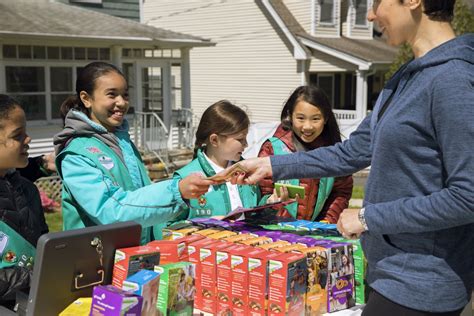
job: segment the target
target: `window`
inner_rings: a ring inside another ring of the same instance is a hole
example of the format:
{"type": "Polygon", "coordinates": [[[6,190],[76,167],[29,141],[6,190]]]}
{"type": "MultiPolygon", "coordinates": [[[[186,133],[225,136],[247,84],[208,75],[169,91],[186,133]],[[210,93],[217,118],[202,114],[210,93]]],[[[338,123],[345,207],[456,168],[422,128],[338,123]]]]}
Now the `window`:
{"type": "Polygon", "coordinates": [[[353,0],[355,11],[355,25],[358,26],[367,26],[368,1],[369,0],[353,0]]]}
{"type": "Polygon", "coordinates": [[[334,0],[319,0],[320,8],[320,24],[329,24],[333,25],[334,23],[334,0]]]}
{"type": "Polygon", "coordinates": [[[333,108],[339,110],[356,110],[355,102],[356,96],[355,97],[356,91],[355,86],[356,82],[355,75],[349,71],[345,73],[328,73],[310,74],[310,84],[316,84],[325,92],[333,108]]]}
{"type": "Polygon", "coordinates": [[[73,94],[73,88],[72,67],[51,67],[50,70],[51,97],[51,113],[53,119],[60,118],[60,107],[63,101],[69,96],[73,94]]]}
{"type": "Polygon", "coordinates": [[[15,45],[3,45],[3,57],[6,58],[17,58],[16,51],[17,53],[17,46],[15,45]]]}
{"type": "Polygon", "coordinates": [[[44,67],[19,67],[5,66],[6,82],[6,92],[16,99],[23,106],[28,120],[46,119],[45,85],[45,76],[44,67]]]}
{"type": "Polygon", "coordinates": [[[162,71],[162,67],[146,67],[142,69],[142,85],[143,107],[144,111],[163,111],[163,92],[162,71]]]}
{"type": "Polygon", "coordinates": [[[171,87],[172,91],[171,98],[171,106],[173,110],[181,109],[182,107],[182,97],[181,76],[181,65],[178,63],[173,63],[171,69],[171,87]]]}

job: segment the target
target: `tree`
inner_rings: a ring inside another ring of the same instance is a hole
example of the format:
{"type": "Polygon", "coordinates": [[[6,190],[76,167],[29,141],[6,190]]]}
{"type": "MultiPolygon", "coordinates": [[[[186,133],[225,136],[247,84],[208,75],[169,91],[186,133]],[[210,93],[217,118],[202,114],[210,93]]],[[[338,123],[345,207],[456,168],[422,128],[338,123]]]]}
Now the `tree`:
{"type": "MultiPolygon", "coordinates": [[[[454,12],[454,17],[452,23],[453,28],[457,36],[458,35],[474,32],[474,16],[469,7],[463,0],[457,0],[455,5],[454,12]]],[[[413,58],[413,54],[411,49],[408,44],[404,44],[400,46],[397,56],[394,61],[391,65],[388,72],[385,75],[385,80],[387,80],[405,63],[409,60],[413,58]]]]}

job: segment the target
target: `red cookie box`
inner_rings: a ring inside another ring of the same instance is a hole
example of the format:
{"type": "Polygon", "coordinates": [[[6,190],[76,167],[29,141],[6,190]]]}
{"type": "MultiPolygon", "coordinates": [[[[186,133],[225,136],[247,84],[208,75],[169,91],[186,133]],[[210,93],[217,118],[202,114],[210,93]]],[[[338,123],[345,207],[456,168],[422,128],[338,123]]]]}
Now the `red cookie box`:
{"type": "Polygon", "coordinates": [[[248,315],[255,316],[259,315],[264,316],[268,314],[266,313],[268,302],[268,261],[280,255],[278,252],[272,252],[258,248],[254,248],[253,250],[247,253],[248,259],[248,295],[249,299],[248,306],[249,308],[248,315]]]}
{"type": "Polygon", "coordinates": [[[242,247],[232,249],[231,254],[231,302],[232,316],[239,316],[248,315],[249,307],[248,303],[249,301],[249,273],[248,256],[250,252],[255,251],[255,248],[250,246],[242,245],[242,247]]]}
{"type": "Polygon", "coordinates": [[[269,289],[268,312],[268,316],[279,315],[288,315],[295,316],[304,315],[305,311],[305,298],[307,278],[306,256],[298,253],[283,253],[269,260],[269,289]]]}
{"type": "Polygon", "coordinates": [[[231,269],[231,257],[234,250],[239,248],[244,249],[248,246],[233,244],[231,246],[221,249],[216,252],[216,263],[217,285],[217,292],[216,296],[217,298],[216,315],[219,316],[228,315],[232,313],[231,288],[232,288],[231,269]]]}
{"type": "Polygon", "coordinates": [[[153,248],[157,250],[156,251],[160,252],[160,264],[174,263],[188,260],[188,255],[187,244],[181,238],[174,240],[156,240],[150,242],[146,245],[153,248]]]}
{"type": "Polygon", "coordinates": [[[207,238],[193,243],[188,246],[189,257],[189,261],[196,264],[196,287],[195,308],[208,313],[216,314],[216,286],[217,282],[216,271],[216,251],[227,248],[233,244],[230,243],[207,238]]]}
{"type": "Polygon", "coordinates": [[[148,246],[140,246],[116,249],[115,253],[112,283],[114,286],[121,289],[124,281],[130,276],[143,269],[149,270],[153,270],[155,265],[160,265],[160,252],[153,247],[148,246]]]}

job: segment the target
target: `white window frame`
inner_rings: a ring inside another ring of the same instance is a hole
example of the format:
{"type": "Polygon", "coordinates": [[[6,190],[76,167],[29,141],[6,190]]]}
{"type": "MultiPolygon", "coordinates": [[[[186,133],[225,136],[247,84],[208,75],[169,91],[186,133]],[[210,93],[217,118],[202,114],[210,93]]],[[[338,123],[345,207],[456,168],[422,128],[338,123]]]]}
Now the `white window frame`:
{"type": "MultiPolygon", "coordinates": [[[[75,61],[65,62],[57,61],[53,62],[30,60],[3,60],[2,66],[6,69],[5,67],[43,67],[44,69],[45,90],[42,92],[31,92],[15,93],[13,94],[30,95],[39,95],[37,94],[45,95],[45,106],[46,118],[37,120],[29,120],[27,125],[36,126],[43,125],[45,121],[55,123],[60,123],[62,119],[52,119],[52,107],[51,100],[52,100],[50,76],[51,72],[50,71],[51,67],[68,67],[73,68],[72,75],[72,88],[71,92],[74,93],[76,79],[77,77],[77,67],[83,67],[89,63],[90,61],[85,60],[84,62],[75,61]]],[[[5,82],[6,71],[5,71],[1,80],[5,82]]],[[[6,83],[3,87],[5,94],[6,92],[6,83]]],[[[7,93],[12,94],[12,91],[7,93]]],[[[63,91],[66,93],[69,91],[63,91]]]]}
{"type": "MultiPolygon", "coordinates": [[[[357,24],[357,14],[356,1],[358,0],[353,0],[351,1],[354,14],[353,15],[353,24],[355,28],[365,28],[369,27],[369,23],[366,17],[364,20],[364,24],[357,24]]],[[[370,7],[371,3],[371,1],[369,0],[360,0],[362,1],[366,1],[365,17],[366,16],[367,18],[368,11],[370,7]]]]}
{"type": "Polygon", "coordinates": [[[316,1],[318,6],[319,6],[319,10],[318,23],[316,24],[323,26],[332,26],[330,27],[336,26],[336,4],[336,0],[331,0],[332,2],[332,21],[330,22],[322,22],[321,20],[322,10],[322,6],[320,2],[321,1],[328,1],[326,0],[314,0],[316,1]]]}

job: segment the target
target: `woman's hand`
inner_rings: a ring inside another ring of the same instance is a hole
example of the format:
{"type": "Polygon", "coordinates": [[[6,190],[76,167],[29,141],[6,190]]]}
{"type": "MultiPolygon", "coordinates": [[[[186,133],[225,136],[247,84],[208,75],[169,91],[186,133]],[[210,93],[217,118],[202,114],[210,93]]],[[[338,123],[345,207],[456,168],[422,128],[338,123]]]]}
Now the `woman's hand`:
{"type": "Polygon", "coordinates": [[[341,214],[337,223],[337,228],[343,237],[347,239],[356,239],[360,237],[360,236],[365,230],[362,224],[359,219],[359,209],[345,209],[341,214]]]}
{"type": "MultiPolygon", "coordinates": [[[[258,158],[246,159],[237,163],[245,170],[245,173],[237,173],[233,175],[230,179],[232,184],[255,184],[259,181],[265,178],[272,176],[272,169],[271,164],[270,157],[264,157],[258,158]]],[[[225,174],[226,170],[220,172],[225,174]]]]}
{"type": "Polygon", "coordinates": [[[288,191],[286,187],[280,187],[280,193],[279,195],[276,188],[274,188],[273,193],[267,200],[267,204],[279,202],[283,202],[289,200],[289,195],[288,191]]]}
{"type": "Polygon", "coordinates": [[[183,199],[187,199],[198,198],[202,195],[208,192],[209,186],[215,184],[214,181],[210,180],[204,179],[203,175],[198,173],[193,173],[179,181],[179,190],[183,199]]]}

